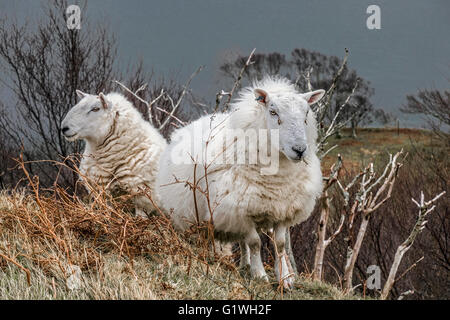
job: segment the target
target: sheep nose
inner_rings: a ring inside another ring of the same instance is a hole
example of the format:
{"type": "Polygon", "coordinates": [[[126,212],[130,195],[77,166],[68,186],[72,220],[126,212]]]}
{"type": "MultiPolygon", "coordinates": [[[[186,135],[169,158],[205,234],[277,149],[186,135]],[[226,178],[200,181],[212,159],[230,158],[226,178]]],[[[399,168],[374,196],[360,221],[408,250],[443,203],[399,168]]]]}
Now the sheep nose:
{"type": "Polygon", "coordinates": [[[65,126],[67,127],[63,127],[61,130],[64,135],[69,129],[69,127],[65,126]]]}
{"type": "Polygon", "coordinates": [[[297,155],[300,160],[304,154],[306,150],[306,146],[304,147],[294,146],[296,147],[292,147],[292,149],[297,155]]]}

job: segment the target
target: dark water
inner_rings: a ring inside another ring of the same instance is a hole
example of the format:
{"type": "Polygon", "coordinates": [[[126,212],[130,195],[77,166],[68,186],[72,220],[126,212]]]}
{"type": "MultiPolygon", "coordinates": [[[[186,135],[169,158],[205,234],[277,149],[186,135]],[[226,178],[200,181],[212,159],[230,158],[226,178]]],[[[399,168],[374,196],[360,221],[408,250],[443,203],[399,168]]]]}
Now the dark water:
{"type": "MultiPolygon", "coordinates": [[[[178,77],[186,78],[200,65],[206,65],[206,69],[194,80],[193,87],[198,93],[213,100],[221,85],[218,67],[223,58],[231,52],[248,53],[256,46],[258,52],[269,52],[278,51],[288,55],[294,47],[302,47],[331,55],[343,56],[345,46],[350,49],[349,64],[363,77],[371,82],[375,90],[373,101],[376,106],[391,111],[401,118],[401,126],[422,126],[420,119],[408,118],[398,112],[398,107],[405,102],[405,95],[422,88],[448,88],[450,76],[450,0],[404,0],[376,1],[354,0],[328,1],[287,0],[283,1],[242,0],[136,1],[89,0],[87,13],[94,22],[107,22],[118,37],[119,56],[125,64],[142,58],[146,66],[166,75],[176,73],[178,77]],[[381,7],[381,30],[368,30],[366,26],[366,9],[371,3],[381,7]]],[[[0,11],[23,20],[36,15],[40,5],[38,1],[23,1],[1,0],[0,11]]]]}

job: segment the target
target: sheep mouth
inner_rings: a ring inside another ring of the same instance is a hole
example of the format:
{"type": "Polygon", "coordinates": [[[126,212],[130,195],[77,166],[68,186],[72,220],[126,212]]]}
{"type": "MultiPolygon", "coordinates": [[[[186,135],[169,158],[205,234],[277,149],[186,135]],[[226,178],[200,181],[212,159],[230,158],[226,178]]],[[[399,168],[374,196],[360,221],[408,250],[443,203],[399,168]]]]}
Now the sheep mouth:
{"type": "Polygon", "coordinates": [[[64,135],[65,139],[69,141],[73,141],[77,139],[76,138],[77,134],[72,134],[74,135],[64,135]]]}
{"type": "Polygon", "coordinates": [[[293,155],[285,154],[285,155],[290,161],[295,162],[301,162],[304,158],[304,156],[299,157],[298,155],[293,155]]]}

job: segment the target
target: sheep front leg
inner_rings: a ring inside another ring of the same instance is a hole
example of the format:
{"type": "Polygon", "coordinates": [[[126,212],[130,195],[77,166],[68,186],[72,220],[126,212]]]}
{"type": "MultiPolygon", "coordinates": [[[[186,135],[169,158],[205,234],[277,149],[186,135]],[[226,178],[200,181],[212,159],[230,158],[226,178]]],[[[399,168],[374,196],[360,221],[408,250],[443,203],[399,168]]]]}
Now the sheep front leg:
{"type": "Polygon", "coordinates": [[[276,256],[275,263],[275,272],[280,285],[282,285],[286,289],[292,289],[294,284],[294,274],[290,272],[288,256],[287,256],[285,247],[286,243],[286,239],[285,235],[287,230],[286,226],[278,225],[274,229],[275,235],[276,256]]]}
{"type": "Polygon", "coordinates": [[[240,241],[239,243],[241,256],[240,259],[240,263],[239,267],[242,269],[244,269],[248,267],[246,266],[250,266],[250,258],[249,247],[245,241],[240,241]]]}
{"type": "Polygon", "coordinates": [[[254,227],[245,239],[246,246],[248,244],[250,255],[250,269],[252,277],[257,278],[261,278],[268,282],[268,277],[265,271],[262,263],[261,254],[261,240],[255,228],[254,227]]]}

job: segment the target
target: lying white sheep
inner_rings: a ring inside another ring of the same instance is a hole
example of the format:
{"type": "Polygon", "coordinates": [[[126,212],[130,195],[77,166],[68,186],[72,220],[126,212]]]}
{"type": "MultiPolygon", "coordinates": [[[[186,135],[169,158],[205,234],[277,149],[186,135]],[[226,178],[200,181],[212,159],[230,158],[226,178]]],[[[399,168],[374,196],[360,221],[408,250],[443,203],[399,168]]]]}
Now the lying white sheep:
{"type": "MultiPolygon", "coordinates": [[[[83,93],[77,89],[77,94],[81,99],[66,115],[61,125],[63,136],[70,141],[80,139],[85,141],[86,145],[79,168],[81,173],[90,179],[109,190],[119,188],[135,195],[147,187],[151,191],[152,199],[157,202],[158,198],[154,191],[159,159],[162,152],[166,146],[166,141],[155,128],[150,125],[123,95],[116,93],[93,95],[83,93]]],[[[149,213],[154,207],[149,199],[142,195],[134,197],[137,215],[145,216],[144,209],[149,213]]]]}
{"type": "Polygon", "coordinates": [[[305,220],[309,217],[322,190],[322,177],[319,159],[316,155],[317,127],[310,105],[323,98],[324,89],[300,94],[288,80],[269,77],[251,87],[242,90],[238,101],[234,104],[231,112],[203,117],[185,127],[175,131],[167,148],[162,154],[157,182],[162,205],[168,211],[173,210],[172,216],[176,226],[183,230],[196,222],[197,214],[200,221],[209,221],[212,215],[216,236],[224,241],[239,241],[241,250],[241,266],[249,265],[253,276],[268,279],[260,257],[261,240],[257,232],[273,228],[278,255],[275,266],[278,279],[287,289],[293,286],[293,276],[289,272],[289,263],[285,249],[285,235],[288,227],[305,220]],[[270,132],[268,139],[270,146],[266,153],[265,148],[264,129],[270,132]],[[197,188],[195,200],[190,186],[194,181],[194,169],[197,188]],[[241,144],[234,155],[234,144],[241,143],[246,137],[249,145],[241,144]],[[272,160],[270,166],[261,160],[265,154],[272,160]],[[209,206],[205,194],[209,194],[209,206]],[[208,170],[205,178],[205,163],[208,170]],[[231,145],[227,141],[237,141],[231,145]]]}

